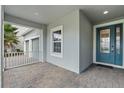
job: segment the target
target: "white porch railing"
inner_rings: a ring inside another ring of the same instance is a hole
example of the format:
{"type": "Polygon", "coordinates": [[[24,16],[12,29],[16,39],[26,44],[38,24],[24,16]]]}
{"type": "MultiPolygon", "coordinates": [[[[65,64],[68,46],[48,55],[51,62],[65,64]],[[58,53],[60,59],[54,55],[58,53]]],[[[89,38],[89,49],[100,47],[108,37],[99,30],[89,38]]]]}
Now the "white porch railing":
{"type": "Polygon", "coordinates": [[[21,66],[25,65],[39,62],[39,52],[13,52],[9,53],[4,53],[4,68],[7,69],[21,66]]]}

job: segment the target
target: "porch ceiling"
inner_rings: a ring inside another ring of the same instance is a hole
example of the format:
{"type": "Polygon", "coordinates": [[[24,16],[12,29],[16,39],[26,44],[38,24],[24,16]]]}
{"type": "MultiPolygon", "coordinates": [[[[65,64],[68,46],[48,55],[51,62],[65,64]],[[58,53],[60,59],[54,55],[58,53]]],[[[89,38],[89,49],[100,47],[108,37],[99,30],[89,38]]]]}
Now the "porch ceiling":
{"type": "Polygon", "coordinates": [[[100,6],[96,5],[87,5],[89,6],[83,5],[6,5],[5,8],[5,13],[18,17],[28,20],[33,21],[39,23],[41,23],[48,24],[54,20],[56,20],[56,19],[61,17],[72,11],[76,9],[80,9],[84,11],[84,12],[87,16],[92,22],[94,24],[105,21],[110,20],[117,18],[123,17],[124,15],[124,11],[123,13],[124,7],[124,6],[110,5],[107,6],[103,5],[105,6],[98,5],[100,6]],[[103,15],[104,10],[105,11],[107,10],[110,12],[106,15],[103,15]]]}

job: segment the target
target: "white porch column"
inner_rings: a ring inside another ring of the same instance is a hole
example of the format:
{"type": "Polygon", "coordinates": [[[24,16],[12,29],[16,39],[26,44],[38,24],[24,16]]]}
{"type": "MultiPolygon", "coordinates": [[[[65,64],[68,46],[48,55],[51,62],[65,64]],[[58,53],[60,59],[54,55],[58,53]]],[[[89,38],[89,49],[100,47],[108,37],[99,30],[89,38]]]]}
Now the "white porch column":
{"type": "Polygon", "coordinates": [[[3,6],[0,5],[0,87],[3,87],[3,52],[4,54],[3,49],[3,35],[4,37],[3,32],[3,24],[2,26],[3,22],[4,19],[3,18],[4,15],[3,6]]]}
{"type": "Polygon", "coordinates": [[[26,51],[26,41],[24,41],[24,54],[26,51]]]}
{"type": "Polygon", "coordinates": [[[43,54],[43,62],[46,62],[46,58],[47,48],[47,25],[42,25],[43,33],[42,31],[43,36],[42,34],[43,40],[43,44],[42,42],[43,48],[43,52],[42,50],[43,54]]]}
{"type": "Polygon", "coordinates": [[[32,57],[32,40],[30,38],[29,43],[29,57],[32,57]]]}
{"type": "Polygon", "coordinates": [[[26,55],[26,41],[24,41],[24,55],[26,55]]]}

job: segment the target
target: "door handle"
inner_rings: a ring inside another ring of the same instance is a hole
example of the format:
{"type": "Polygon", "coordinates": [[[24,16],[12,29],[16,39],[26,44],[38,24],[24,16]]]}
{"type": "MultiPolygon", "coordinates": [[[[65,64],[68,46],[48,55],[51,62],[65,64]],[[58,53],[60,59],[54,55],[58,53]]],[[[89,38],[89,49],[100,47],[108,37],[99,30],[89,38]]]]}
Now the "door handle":
{"type": "Polygon", "coordinates": [[[112,46],[111,51],[112,52],[114,52],[114,46],[112,46]]]}
{"type": "Polygon", "coordinates": [[[114,52],[114,49],[111,49],[111,52],[114,52]]]}

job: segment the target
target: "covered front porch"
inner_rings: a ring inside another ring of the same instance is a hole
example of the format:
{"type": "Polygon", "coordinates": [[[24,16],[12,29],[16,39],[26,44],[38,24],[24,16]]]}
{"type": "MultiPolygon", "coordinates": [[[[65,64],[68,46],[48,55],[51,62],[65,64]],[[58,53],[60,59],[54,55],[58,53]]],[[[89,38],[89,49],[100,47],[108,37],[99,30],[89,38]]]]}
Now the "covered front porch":
{"type": "MultiPolygon", "coordinates": [[[[35,88],[40,87],[44,88],[45,87],[63,88],[74,87],[80,88],[85,87],[124,87],[124,54],[123,56],[124,50],[123,48],[124,44],[124,36],[123,38],[124,30],[124,22],[123,13],[119,11],[124,9],[124,7],[118,6],[85,6],[86,10],[84,12],[84,6],[24,6],[11,6],[5,5],[3,11],[4,17],[2,21],[6,21],[11,23],[18,24],[24,26],[33,28],[38,29],[38,31],[34,30],[24,35],[24,51],[19,53],[10,54],[10,53],[5,56],[4,48],[5,47],[1,46],[1,65],[0,63],[1,69],[1,81],[3,81],[3,87],[16,88],[16,87],[21,88],[19,87],[29,88],[33,87],[35,88]],[[111,13],[104,14],[106,7],[111,13]],[[26,11],[20,11],[18,10],[25,10],[26,11]],[[112,66],[110,67],[106,67],[105,66],[112,66]],[[100,29],[97,31],[98,27],[100,29]],[[96,64],[101,64],[97,66],[96,64]],[[100,66],[100,65],[104,65],[104,66],[100,66]],[[109,58],[106,60],[104,59],[109,58]],[[12,11],[15,10],[15,12],[12,11]]],[[[3,39],[4,33],[1,33],[2,40],[3,39]]],[[[0,45],[4,44],[3,40],[0,45]]]]}

